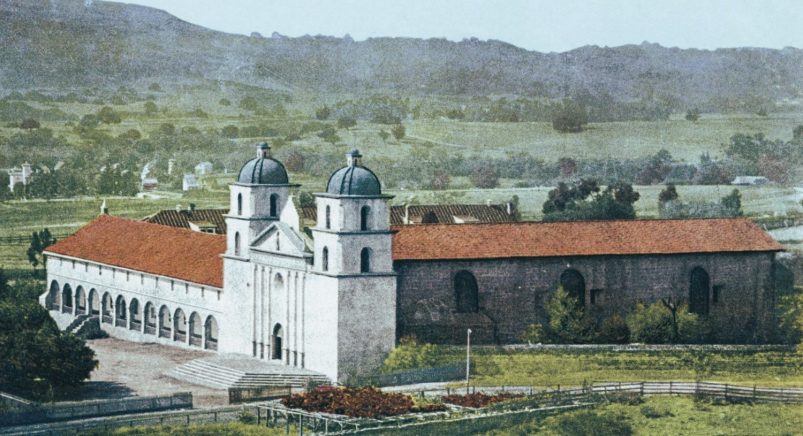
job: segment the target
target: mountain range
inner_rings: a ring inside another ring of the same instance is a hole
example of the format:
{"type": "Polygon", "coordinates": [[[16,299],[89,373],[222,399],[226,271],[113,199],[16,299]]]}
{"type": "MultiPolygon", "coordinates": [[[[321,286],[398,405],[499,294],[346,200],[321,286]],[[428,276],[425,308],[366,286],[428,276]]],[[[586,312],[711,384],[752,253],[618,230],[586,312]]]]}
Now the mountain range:
{"type": "Polygon", "coordinates": [[[724,105],[748,101],[774,104],[796,100],[803,96],[803,49],[727,48],[711,50],[669,48],[647,43],[614,47],[586,46],[558,54],[529,51],[500,41],[471,39],[456,42],[443,39],[373,38],[363,41],[325,36],[284,37],[275,33],[272,37],[235,35],[206,29],[154,8],[112,2],[73,0],[2,0],[0,8],[0,88],[6,92],[17,90],[135,87],[154,82],[172,84],[202,83],[208,81],[232,81],[275,90],[350,93],[396,93],[406,95],[502,95],[559,98],[585,92],[619,101],[665,99],[681,107],[692,105],[724,105]]]}

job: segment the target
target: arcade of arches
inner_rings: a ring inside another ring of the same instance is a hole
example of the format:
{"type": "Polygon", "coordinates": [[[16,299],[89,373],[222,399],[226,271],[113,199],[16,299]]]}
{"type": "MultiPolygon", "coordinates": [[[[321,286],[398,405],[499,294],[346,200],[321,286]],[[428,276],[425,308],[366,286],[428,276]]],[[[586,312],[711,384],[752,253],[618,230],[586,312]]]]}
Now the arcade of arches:
{"type": "Polygon", "coordinates": [[[102,325],[125,329],[156,337],[163,338],[190,346],[210,350],[218,350],[218,322],[212,314],[205,317],[195,311],[191,311],[188,317],[182,307],[172,308],[162,304],[157,310],[157,305],[150,301],[143,302],[136,298],[132,298],[128,302],[123,294],[113,295],[111,291],[98,290],[92,287],[87,293],[83,286],[77,286],[74,291],[70,284],[61,285],[54,279],[50,285],[46,300],[47,309],[78,317],[98,317],[102,325]]]}

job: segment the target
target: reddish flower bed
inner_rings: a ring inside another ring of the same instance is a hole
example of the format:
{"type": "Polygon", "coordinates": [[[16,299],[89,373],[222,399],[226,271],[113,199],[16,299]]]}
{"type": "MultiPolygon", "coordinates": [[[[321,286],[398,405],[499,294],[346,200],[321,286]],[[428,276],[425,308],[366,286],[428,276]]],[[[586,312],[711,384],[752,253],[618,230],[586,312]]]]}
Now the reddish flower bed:
{"type": "Polygon", "coordinates": [[[414,406],[410,397],[404,394],[394,393],[386,393],[374,388],[338,388],[330,386],[323,386],[303,394],[295,394],[282,400],[282,404],[290,408],[299,408],[307,411],[337,414],[355,417],[367,417],[372,418],[401,415],[409,413],[424,412],[430,412],[446,410],[445,406],[437,404],[420,407],[414,406]]]}
{"type": "Polygon", "coordinates": [[[476,408],[480,408],[495,403],[517,398],[521,398],[525,395],[520,394],[506,393],[502,393],[494,395],[488,395],[481,393],[471,393],[473,394],[459,395],[450,395],[444,396],[440,399],[445,403],[453,404],[458,406],[476,408]]]}

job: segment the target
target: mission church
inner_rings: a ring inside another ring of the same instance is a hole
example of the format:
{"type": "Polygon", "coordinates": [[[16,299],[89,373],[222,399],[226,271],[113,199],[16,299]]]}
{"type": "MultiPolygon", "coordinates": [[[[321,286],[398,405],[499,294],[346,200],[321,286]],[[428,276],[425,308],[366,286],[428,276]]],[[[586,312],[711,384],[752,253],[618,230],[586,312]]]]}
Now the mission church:
{"type": "Polygon", "coordinates": [[[284,166],[270,155],[269,145],[261,144],[256,157],[245,164],[230,189],[230,204],[223,232],[205,232],[102,214],[72,235],[46,249],[49,288],[39,299],[62,328],[80,332],[94,326],[117,338],[244,355],[269,362],[316,371],[334,380],[375,371],[401,335],[416,335],[420,340],[441,343],[462,343],[467,328],[473,329],[472,341],[489,344],[517,342],[528,325],[545,319],[544,302],[561,285],[598,319],[627,312],[638,303],[667,298],[687,303],[689,310],[709,319],[719,341],[767,340],[773,322],[775,254],[783,248],[748,219],[633,220],[543,223],[514,221],[482,223],[466,220],[441,223],[403,218],[391,220],[390,195],[383,194],[378,177],[361,162],[362,156],[355,150],[347,154],[347,165],[332,174],[324,192],[315,194],[315,223],[307,226],[303,212],[292,199],[298,185],[291,184],[284,166]]]}

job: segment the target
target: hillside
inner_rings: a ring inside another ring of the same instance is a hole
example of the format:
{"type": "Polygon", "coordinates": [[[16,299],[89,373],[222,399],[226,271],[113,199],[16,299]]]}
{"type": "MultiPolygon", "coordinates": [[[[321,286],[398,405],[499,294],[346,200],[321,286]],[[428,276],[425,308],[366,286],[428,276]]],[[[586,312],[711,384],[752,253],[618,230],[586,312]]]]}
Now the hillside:
{"type": "Polygon", "coordinates": [[[196,83],[205,80],[230,80],[272,89],[354,93],[393,92],[408,94],[483,95],[517,95],[555,98],[586,93],[622,101],[667,101],[680,110],[694,104],[706,110],[736,110],[798,99],[803,95],[803,50],[788,47],[782,50],[750,48],[707,50],[667,48],[647,43],[617,47],[588,46],[562,53],[537,53],[498,41],[391,38],[376,38],[358,42],[343,38],[306,36],[297,38],[234,35],[210,30],[183,21],[163,11],[141,6],[95,1],[88,6],[81,0],[6,0],[0,3],[0,90],[11,90],[138,86],[153,82],[172,84],[196,83]]]}

